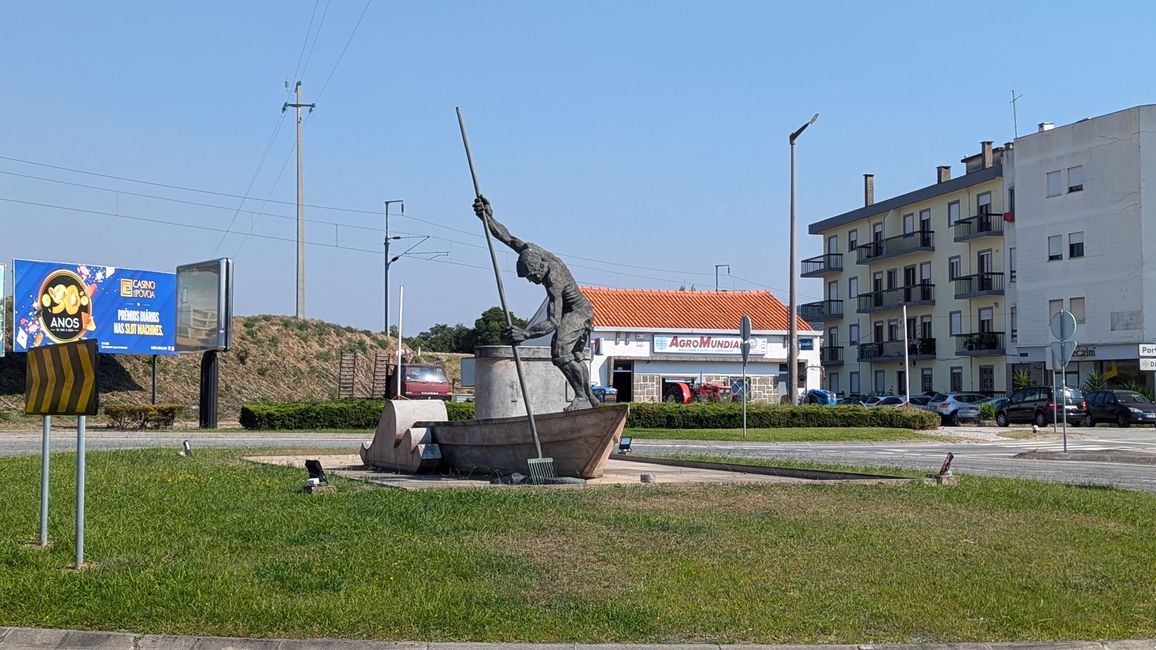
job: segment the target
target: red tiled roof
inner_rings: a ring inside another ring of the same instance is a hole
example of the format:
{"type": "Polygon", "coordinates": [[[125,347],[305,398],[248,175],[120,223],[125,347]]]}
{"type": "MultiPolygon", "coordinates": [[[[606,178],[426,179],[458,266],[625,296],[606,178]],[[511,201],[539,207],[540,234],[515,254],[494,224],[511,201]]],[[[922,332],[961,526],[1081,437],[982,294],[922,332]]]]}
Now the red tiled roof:
{"type": "MultiPolygon", "coordinates": [[[[738,330],[741,316],[750,315],[754,330],[788,330],[788,308],[768,291],[669,291],[581,287],[581,291],[591,302],[595,311],[594,326],[599,327],[614,327],[713,330],[738,330]]],[[[797,331],[813,331],[801,317],[796,323],[797,331]]]]}

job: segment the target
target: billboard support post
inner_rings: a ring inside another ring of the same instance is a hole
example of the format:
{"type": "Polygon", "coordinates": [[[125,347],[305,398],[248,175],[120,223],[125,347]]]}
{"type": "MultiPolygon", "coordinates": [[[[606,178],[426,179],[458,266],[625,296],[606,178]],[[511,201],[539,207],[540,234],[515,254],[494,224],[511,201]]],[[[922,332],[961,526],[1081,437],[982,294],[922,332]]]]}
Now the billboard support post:
{"type": "Polygon", "coordinates": [[[218,424],[217,415],[218,379],[219,372],[218,353],[215,349],[203,352],[201,363],[200,381],[199,424],[200,428],[216,428],[218,424]]]}
{"type": "Polygon", "coordinates": [[[79,570],[84,568],[85,497],[86,441],[85,437],[86,429],[86,416],[81,414],[78,418],[77,431],[77,458],[76,481],[76,559],[75,568],[79,570]]]}

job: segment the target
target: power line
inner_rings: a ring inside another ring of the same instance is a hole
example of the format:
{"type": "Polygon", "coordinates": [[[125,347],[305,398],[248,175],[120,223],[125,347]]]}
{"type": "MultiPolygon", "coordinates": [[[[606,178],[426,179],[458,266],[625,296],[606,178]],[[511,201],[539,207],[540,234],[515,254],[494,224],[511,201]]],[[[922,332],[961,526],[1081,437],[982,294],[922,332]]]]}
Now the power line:
{"type": "Polygon", "coordinates": [[[305,50],[309,42],[309,38],[312,32],[313,23],[320,0],[315,0],[309,23],[307,29],[298,58],[292,78],[298,80],[301,76],[301,65],[305,50]]]}
{"type": "Polygon", "coordinates": [[[304,77],[321,32],[327,15],[331,0],[327,0],[326,5],[314,36],[313,43],[306,58],[304,66],[301,69],[301,74],[298,79],[304,77]]]}
{"type": "Polygon", "coordinates": [[[373,0],[367,0],[362,12],[348,38],[343,48],[321,88],[320,92],[317,94],[316,101],[319,101],[333,76],[353,39],[373,0]]]}

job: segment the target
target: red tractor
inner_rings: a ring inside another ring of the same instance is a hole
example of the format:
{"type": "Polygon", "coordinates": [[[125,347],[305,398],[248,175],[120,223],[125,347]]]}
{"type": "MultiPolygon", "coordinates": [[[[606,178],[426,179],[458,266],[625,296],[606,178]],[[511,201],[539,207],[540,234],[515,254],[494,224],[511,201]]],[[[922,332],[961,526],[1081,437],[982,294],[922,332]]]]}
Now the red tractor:
{"type": "Polygon", "coordinates": [[[713,402],[730,402],[732,398],[730,385],[708,382],[700,383],[692,378],[685,378],[671,379],[664,379],[663,401],[670,403],[713,402]]]}

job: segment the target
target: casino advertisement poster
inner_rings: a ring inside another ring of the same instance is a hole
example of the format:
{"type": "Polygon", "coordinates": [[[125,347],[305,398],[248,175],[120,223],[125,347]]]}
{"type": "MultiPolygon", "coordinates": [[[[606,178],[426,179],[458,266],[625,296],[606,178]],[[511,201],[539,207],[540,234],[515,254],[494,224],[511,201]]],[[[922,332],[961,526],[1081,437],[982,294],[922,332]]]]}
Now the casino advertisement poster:
{"type": "Polygon", "coordinates": [[[99,353],[111,354],[175,355],[175,274],[72,263],[14,260],[12,270],[14,288],[13,299],[13,351],[20,352],[44,345],[90,339],[97,339],[99,353]]]}

